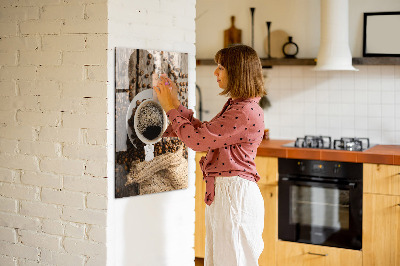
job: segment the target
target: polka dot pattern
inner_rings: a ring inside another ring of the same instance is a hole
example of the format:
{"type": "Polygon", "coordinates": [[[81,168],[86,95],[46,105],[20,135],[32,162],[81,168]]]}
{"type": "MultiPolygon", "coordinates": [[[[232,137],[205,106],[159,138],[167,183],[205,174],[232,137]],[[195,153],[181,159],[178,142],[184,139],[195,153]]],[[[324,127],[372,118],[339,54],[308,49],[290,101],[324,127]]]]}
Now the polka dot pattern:
{"type": "Polygon", "coordinates": [[[186,108],[180,105],[178,109],[172,109],[167,114],[170,123],[163,137],[175,135],[181,139],[188,147],[196,151],[208,151],[207,155],[200,160],[200,167],[203,172],[203,178],[206,183],[206,191],[205,200],[206,204],[210,205],[214,198],[214,182],[216,176],[239,176],[248,180],[256,182],[260,179],[254,161],[257,149],[263,138],[264,127],[264,118],[263,111],[258,104],[260,97],[255,98],[228,100],[220,112],[213,119],[208,122],[202,122],[193,117],[193,111],[186,108]]]}

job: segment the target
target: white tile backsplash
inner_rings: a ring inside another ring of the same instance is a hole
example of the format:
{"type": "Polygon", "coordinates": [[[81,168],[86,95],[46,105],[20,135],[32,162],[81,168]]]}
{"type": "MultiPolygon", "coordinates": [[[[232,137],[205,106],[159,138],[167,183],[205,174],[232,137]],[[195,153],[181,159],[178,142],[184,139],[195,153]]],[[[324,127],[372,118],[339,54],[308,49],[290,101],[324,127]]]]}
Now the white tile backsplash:
{"type": "MultiPolygon", "coordinates": [[[[264,111],[266,128],[270,128],[270,137],[276,139],[294,139],[305,134],[316,134],[327,135],[333,138],[348,137],[369,137],[372,143],[389,144],[400,144],[400,66],[375,66],[357,65],[358,71],[339,71],[335,72],[319,71],[313,71],[313,66],[275,66],[271,69],[263,70],[267,76],[265,82],[272,107],[264,111]]],[[[223,96],[216,96],[220,91],[213,75],[214,67],[210,66],[197,66],[197,83],[202,90],[203,110],[209,110],[208,114],[203,114],[203,120],[210,120],[222,107],[226,100],[223,96]]]]}

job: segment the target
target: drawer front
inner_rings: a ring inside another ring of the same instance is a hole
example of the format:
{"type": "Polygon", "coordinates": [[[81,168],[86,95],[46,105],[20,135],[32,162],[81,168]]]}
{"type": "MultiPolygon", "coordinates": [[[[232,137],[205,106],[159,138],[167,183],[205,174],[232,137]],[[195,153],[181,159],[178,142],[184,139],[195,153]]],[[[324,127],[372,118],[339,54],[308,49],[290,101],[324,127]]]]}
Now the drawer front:
{"type": "Polygon", "coordinates": [[[277,258],[277,266],[306,266],[322,266],[320,265],[329,266],[362,266],[362,252],[360,251],[313,245],[298,243],[283,241],[278,241],[277,258]]]}
{"type": "Polygon", "coordinates": [[[363,183],[364,193],[371,193],[391,195],[400,195],[400,166],[395,165],[373,164],[363,164],[363,183]]]}

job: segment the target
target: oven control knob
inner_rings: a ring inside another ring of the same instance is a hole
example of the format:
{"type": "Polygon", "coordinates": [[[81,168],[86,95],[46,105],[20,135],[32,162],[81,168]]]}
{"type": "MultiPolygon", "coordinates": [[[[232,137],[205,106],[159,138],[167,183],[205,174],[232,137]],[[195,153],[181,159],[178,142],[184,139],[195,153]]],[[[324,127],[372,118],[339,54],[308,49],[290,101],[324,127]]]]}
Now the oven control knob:
{"type": "Polygon", "coordinates": [[[335,165],[334,169],[333,173],[334,171],[334,174],[338,174],[340,172],[341,166],[342,165],[339,164],[335,165]]]}
{"type": "Polygon", "coordinates": [[[298,161],[298,163],[297,163],[299,167],[300,172],[301,171],[304,171],[305,169],[305,165],[302,163],[304,162],[298,161]]]}

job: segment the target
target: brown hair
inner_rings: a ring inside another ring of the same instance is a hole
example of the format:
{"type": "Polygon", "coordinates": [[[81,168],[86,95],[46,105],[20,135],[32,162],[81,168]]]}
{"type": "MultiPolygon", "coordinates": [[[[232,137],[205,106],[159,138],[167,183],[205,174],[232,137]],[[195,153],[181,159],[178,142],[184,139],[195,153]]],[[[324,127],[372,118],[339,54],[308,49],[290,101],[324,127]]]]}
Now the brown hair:
{"type": "Polygon", "coordinates": [[[228,83],[227,88],[222,91],[219,95],[227,95],[233,98],[244,98],[261,97],[266,95],[263,78],[261,62],[255,50],[248,46],[244,45],[235,45],[219,50],[216,54],[214,59],[216,63],[222,65],[227,70],[228,76],[228,83]]]}

